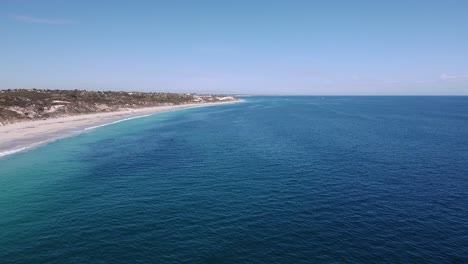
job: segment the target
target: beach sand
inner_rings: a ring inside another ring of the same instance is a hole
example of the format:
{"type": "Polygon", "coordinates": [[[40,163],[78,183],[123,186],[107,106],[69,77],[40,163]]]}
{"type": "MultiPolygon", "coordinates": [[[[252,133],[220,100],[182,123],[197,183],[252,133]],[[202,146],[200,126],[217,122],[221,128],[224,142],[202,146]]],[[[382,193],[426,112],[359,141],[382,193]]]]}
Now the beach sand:
{"type": "Polygon", "coordinates": [[[146,108],[134,109],[113,112],[76,115],[51,119],[30,121],[22,122],[0,126],[0,158],[9,155],[36,147],[61,138],[72,136],[91,129],[127,120],[160,113],[198,107],[204,107],[225,104],[232,104],[240,101],[225,102],[198,104],[191,104],[168,106],[162,106],[146,108]]]}

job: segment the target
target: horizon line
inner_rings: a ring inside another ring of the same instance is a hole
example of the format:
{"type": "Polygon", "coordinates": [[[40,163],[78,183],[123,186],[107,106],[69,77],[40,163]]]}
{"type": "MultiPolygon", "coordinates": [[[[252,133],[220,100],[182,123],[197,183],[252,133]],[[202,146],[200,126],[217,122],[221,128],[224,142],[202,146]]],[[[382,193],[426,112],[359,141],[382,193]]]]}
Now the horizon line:
{"type": "Polygon", "coordinates": [[[441,97],[445,96],[450,97],[456,97],[454,96],[463,97],[468,96],[468,94],[275,94],[237,93],[230,93],[222,92],[218,93],[214,92],[209,93],[203,92],[180,92],[162,91],[164,90],[156,91],[149,91],[127,90],[104,90],[72,89],[58,89],[36,88],[0,88],[0,91],[13,90],[53,90],[57,91],[64,90],[78,90],[82,91],[103,92],[128,92],[151,93],[163,93],[186,94],[202,94],[220,95],[243,96],[278,96],[276,97],[285,96],[298,96],[296,97],[305,96],[316,96],[329,97],[336,96],[349,97],[353,96],[368,97],[389,97],[393,96],[398,97],[418,97],[416,96],[425,97],[441,97]]]}

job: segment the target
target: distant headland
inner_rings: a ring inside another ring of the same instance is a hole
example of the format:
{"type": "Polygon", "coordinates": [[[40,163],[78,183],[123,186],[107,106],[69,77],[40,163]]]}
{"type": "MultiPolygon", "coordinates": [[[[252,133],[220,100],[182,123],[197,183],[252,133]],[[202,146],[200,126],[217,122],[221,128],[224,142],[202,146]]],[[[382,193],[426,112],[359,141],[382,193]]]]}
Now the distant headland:
{"type": "Polygon", "coordinates": [[[17,89],[10,89],[6,90],[0,90],[0,126],[23,121],[40,120],[52,118],[85,114],[110,112],[151,107],[212,103],[237,101],[238,99],[232,96],[212,95],[204,95],[185,93],[136,92],[106,91],[68,90],[17,89]]]}
{"type": "Polygon", "coordinates": [[[241,102],[242,100],[232,96],[164,93],[131,92],[67,90],[14,89],[16,90],[0,90],[0,157],[6,156],[50,142],[60,138],[71,136],[92,129],[128,120],[166,112],[198,107],[202,107],[241,102]]]}

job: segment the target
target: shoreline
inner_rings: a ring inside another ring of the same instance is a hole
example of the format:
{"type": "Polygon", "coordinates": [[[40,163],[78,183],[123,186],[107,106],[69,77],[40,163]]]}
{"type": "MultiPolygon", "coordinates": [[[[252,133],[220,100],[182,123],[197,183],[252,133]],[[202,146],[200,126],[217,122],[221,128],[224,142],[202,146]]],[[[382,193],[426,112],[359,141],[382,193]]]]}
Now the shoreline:
{"type": "Polygon", "coordinates": [[[14,154],[39,147],[60,139],[73,136],[102,127],[134,119],[146,117],[157,114],[187,109],[202,107],[231,104],[243,102],[243,100],[234,101],[198,104],[190,104],[166,106],[161,106],[133,109],[111,112],[76,115],[47,119],[21,122],[0,126],[0,159],[14,154]]]}

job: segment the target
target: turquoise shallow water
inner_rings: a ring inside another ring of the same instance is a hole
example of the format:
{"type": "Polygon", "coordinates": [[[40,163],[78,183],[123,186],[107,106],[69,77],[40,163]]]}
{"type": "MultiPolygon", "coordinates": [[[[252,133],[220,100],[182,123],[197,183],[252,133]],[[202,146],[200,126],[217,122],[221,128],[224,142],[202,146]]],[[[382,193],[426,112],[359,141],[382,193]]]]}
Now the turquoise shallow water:
{"type": "Polygon", "coordinates": [[[187,110],[132,120],[105,127],[0,160],[0,263],[359,263],[468,263],[468,97],[251,97],[245,103],[187,110]]]}

